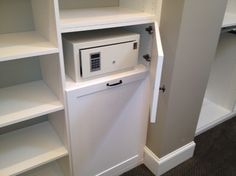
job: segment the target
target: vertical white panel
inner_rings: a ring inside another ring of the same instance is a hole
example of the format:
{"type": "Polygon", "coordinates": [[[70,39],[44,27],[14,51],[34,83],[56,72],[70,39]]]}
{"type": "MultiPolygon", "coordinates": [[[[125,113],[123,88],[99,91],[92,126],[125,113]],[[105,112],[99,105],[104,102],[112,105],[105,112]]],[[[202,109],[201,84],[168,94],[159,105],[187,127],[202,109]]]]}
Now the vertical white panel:
{"type": "Polygon", "coordinates": [[[151,89],[151,95],[152,101],[151,99],[150,114],[150,119],[151,123],[155,123],[156,122],[158,106],[159,94],[160,91],[159,91],[161,80],[162,70],[164,59],[164,55],[159,31],[159,27],[157,23],[155,23],[154,28],[154,34],[153,47],[150,71],[151,89]]]}
{"type": "Polygon", "coordinates": [[[235,105],[236,97],[236,61],[235,57],[236,45],[236,38],[234,34],[223,34],[220,39],[216,54],[216,57],[212,66],[207,89],[206,94],[206,98],[220,106],[221,106],[229,110],[233,110],[235,105]]]}
{"type": "Polygon", "coordinates": [[[146,82],[137,82],[129,83],[122,86],[115,87],[91,94],[79,97],[77,96],[78,90],[67,92],[71,137],[72,154],[74,175],[79,176],[92,175],[96,175],[112,168],[118,164],[138,155],[138,159],[142,158],[143,148],[145,144],[147,121],[147,96],[144,94],[146,82]]]}
{"type": "Polygon", "coordinates": [[[56,25],[54,1],[52,0],[30,0],[32,1],[32,5],[34,20],[34,22],[36,30],[37,31],[44,37],[47,39],[56,46],[58,46],[56,25]]]}
{"type": "Polygon", "coordinates": [[[62,85],[61,72],[60,67],[59,58],[58,54],[54,54],[52,55],[41,56],[40,58],[41,70],[43,79],[48,86],[61,101],[62,103],[63,101],[63,89],[62,85]]]}

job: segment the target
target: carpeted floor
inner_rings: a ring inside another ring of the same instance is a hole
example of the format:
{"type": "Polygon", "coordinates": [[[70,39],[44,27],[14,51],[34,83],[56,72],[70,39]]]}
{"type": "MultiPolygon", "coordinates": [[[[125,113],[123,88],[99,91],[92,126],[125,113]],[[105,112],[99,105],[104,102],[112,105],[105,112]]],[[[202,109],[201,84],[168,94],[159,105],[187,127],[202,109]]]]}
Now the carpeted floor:
{"type": "MultiPolygon", "coordinates": [[[[166,173],[161,176],[236,176],[236,117],[202,134],[196,137],[195,141],[197,145],[195,151],[194,157],[166,173]]],[[[155,176],[143,165],[142,165],[122,175],[123,176],[155,176]]]]}

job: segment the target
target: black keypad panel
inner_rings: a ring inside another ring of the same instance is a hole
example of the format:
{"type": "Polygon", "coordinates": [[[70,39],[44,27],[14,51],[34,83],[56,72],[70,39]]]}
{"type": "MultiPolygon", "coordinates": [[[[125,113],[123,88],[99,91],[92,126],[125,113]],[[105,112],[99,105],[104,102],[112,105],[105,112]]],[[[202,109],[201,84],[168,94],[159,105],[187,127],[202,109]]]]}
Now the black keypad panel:
{"type": "Polygon", "coordinates": [[[100,54],[101,53],[93,53],[95,54],[91,54],[90,57],[90,71],[92,72],[97,71],[101,69],[100,54]]]}

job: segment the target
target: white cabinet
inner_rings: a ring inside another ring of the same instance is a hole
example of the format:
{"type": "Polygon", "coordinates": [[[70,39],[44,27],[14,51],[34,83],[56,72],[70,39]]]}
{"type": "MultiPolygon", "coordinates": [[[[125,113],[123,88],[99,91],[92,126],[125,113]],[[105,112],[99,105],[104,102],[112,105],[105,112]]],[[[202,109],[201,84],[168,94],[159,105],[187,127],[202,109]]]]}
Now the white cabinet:
{"type": "MultiPolygon", "coordinates": [[[[68,110],[70,125],[71,138],[72,156],[74,175],[80,176],[109,175],[116,175],[123,171],[126,167],[130,165],[134,166],[141,162],[143,150],[145,144],[145,140],[147,120],[147,99],[146,95],[143,91],[145,90],[145,71],[138,76],[124,77],[115,80],[102,83],[101,88],[97,91],[90,93],[81,94],[79,89],[67,92],[68,110]],[[118,83],[120,85],[112,86],[110,85],[118,83]]],[[[96,85],[90,88],[96,90],[96,85]]]]}
{"type": "Polygon", "coordinates": [[[117,175],[123,173],[126,169],[130,169],[142,162],[147,130],[147,126],[148,122],[156,122],[157,118],[158,100],[160,91],[159,91],[163,62],[163,54],[159,32],[157,24],[153,23],[149,24],[124,27],[127,30],[140,34],[140,41],[139,64],[133,69],[117,73],[108,74],[90,79],[80,79],[77,83],[68,77],[66,87],[67,109],[71,139],[71,150],[73,174],[77,176],[110,175],[117,175]],[[150,33],[147,29],[151,29],[150,33]],[[150,58],[146,58],[148,54],[150,58]]]}
{"type": "Polygon", "coordinates": [[[161,0],[132,0],[128,1],[122,0],[83,0],[79,1],[67,0],[0,0],[0,130],[0,137],[1,141],[0,152],[0,175],[54,175],[77,176],[82,173],[81,176],[92,175],[96,173],[112,175],[114,171],[121,174],[125,169],[131,168],[142,161],[143,147],[145,143],[147,124],[150,112],[151,123],[156,121],[156,115],[163,60],[163,56],[157,22],[160,12],[161,0]],[[88,80],[82,80],[77,83],[73,82],[64,72],[64,62],[61,37],[71,32],[98,30],[109,28],[123,28],[140,34],[140,48],[138,65],[132,69],[88,80]],[[94,170],[88,171],[88,167],[94,166],[94,170]],[[147,61],[151,57],[151,62],[144,61],[144,54],[147,61]],[[99,109],[94,108],[94,103],[99,109]],[[105,158],[100,162],[101,157],[105,158]],[[73,169],[74,174],[70,173],[73,169]],[[108,155],[104,156],[108,151],[108,155]]]}
{"type": "Polygon", "coordinates": [[[40,175],[50,175],[50,173],[63,173],[59,168],[57,163],[61,163],[67,160],[68,156],[68,141],[66,129],[64,106],[64,86],[63,59],[60,53],[60,45],[58,36],[56,10],[57,3],[53,0],[14,0],[10,1],[4,0],[0,0],[0,97],[0,176],[25,175],[27,171],[34,173],[46,173],[46,169],[49,173],[40,175]],[[34,172],[30,170],[48,164],[48,166],[43,167],[34,172]]]}

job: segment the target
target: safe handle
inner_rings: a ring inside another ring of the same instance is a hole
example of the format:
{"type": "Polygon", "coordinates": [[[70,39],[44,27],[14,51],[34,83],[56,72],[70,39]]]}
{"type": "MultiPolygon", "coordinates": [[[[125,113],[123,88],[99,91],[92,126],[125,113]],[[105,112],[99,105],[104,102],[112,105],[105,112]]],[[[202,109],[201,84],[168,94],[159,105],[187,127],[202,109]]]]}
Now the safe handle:
{"type": "Polygon", "coordinates": [[[107,83],[108,88],[109,87],[113,87],[121,84],[124,82],[121,80],[118,82],[113,84],[107,83]]]}

